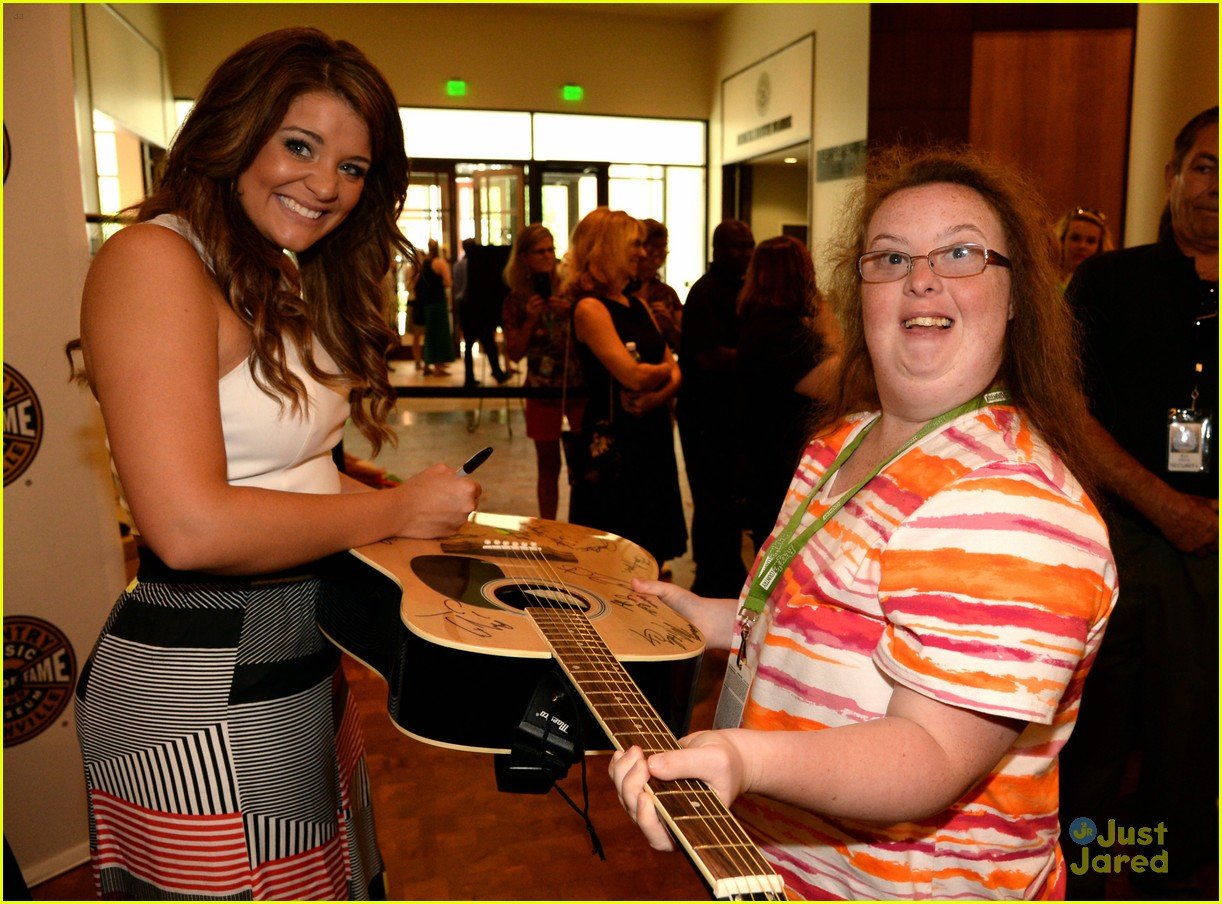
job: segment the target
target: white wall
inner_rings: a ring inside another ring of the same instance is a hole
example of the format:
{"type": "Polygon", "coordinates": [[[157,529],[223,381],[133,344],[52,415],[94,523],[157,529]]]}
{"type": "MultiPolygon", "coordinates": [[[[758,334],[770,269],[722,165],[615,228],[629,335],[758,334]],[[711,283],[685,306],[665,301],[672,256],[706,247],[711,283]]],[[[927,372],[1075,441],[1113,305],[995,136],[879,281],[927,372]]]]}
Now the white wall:
{"type": "Polygon", "coordinates": [[[722,199],[720,187],[720,81],[808,33],[814,33],[814,86],[810,174],[811,248],[818,269],[825,240],[831,235],[851,180],[844,179],[820,183],[815,181],[815,151],[865,139],[867,130],[869,51],[869,6],[865,4],[735,4],[716,22],[716,68],[710,118],[710,226],[719,222],[722,199]]]}
{"type": "Polygon", "coordinates": [[[708,46],[711,24],[697,20],[677,20],[620,12],[614,15],[571,11],[558,4],[321,4],[161,4],[173,90],[177,96],[194,97],[215,65],[246,41],[278,27],[309,25],[356,44],[384,73],[402,106],[439,106],[705,119],[708,113],[712,59],[708,46]],[[585,87],[585,100],[573,106],[559,100],[560,85],[573,80],[585,87]],[[470,85],[465,99],[447,98],[443,85],[448,78],[464,78],[470,85]]]}
{"type": "MultiPolygon", "coordinates": [[[[85,4],[84,9],[84,30],[88,47],[88,88],[91,105],[103,111],[126,129],[159,146],[167,146],[174,124],[165,101],[168,95],[161,49],[139,30],[117,8],[101,4],[85,4]]],[[[149,12],[133,8],[147,19],[149,12]]]]}
{"type": "Polygon", "coordinates": [[[1199,112],[1218,103],[1218,7],[1214,4],[1142,4],[1138,8],[1132,103],[1124,245],[1129,246],[1151,242],[1156,238],[1158,221],[1166,200],[1164,167],[1170,157],[1175,136],[1185,123],[1199,112]]]}
{"type": "MultiPolygon", "coordinates": [[[[67,638],[79,671],[125,578],[112,485],[105,457],[99,413],[87,390],[69,382],[63,344],[79,334],[79,300],[88,257],[74,115],[70,8],[65,5],[26,5],[4,8],[4,121],[12,143],[12,166],[4,187],[4,361],[29,381],[40,401],[44,423],[41,445],[29,469],[4,489],[4,610],[7,638],[17,616],[33,616],[50,623],[67,638]]],[[[4,831],[30,883],[38,882],[88,859],[88,839],[83,774],[69,702],[66,710],[39,734],[4,750],[4,831]]],[[[6,715],[10,705],[9,664],[6,653],[6,715]]]]}

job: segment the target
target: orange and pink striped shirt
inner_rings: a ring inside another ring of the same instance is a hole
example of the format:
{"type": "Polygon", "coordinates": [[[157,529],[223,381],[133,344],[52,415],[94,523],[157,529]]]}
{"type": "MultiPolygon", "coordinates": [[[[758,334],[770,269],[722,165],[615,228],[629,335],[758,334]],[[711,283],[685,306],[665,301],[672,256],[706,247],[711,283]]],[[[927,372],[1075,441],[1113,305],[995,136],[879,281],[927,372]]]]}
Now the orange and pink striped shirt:
{"type": "MultiPolygon", "coordinates": [[[[897,683],[949,705],[1029,723],[1005,757],[961,799],[942,813],[893,827],[829,818],[763,797],[745,794],[734,809],[795,894],[810,898],[889,899],[1031,899],[1052,896],[1065,868],[1059,849],[1057,755],[1073,728],[1082,687],[1117,594],[1116,574],[1103,521],[1074,478],[1011,406],[996,405],[962,415],[921,440],[872,479],[797,555],[769,598],[771,617],[742,719],[745,729],[818,730],[881,718],[897,683]]],[[[873,417],[861,413],[807,446],[778,520],[785,525],[839,452],[873,417]]],[[[836,501],[824,488],[803,517],[802,528],[836,501]]]]}

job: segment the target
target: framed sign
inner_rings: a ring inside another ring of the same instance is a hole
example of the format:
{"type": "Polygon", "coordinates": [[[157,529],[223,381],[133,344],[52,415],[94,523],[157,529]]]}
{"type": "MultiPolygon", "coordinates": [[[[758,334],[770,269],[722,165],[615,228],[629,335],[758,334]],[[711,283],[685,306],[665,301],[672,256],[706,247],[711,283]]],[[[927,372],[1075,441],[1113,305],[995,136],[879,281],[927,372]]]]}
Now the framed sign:
{"type": "Polygon", "coordinates": [[[814,34],[806,36],[722,81],[722,162],[728,165],[810,140],[813,92],[814,34]]]}

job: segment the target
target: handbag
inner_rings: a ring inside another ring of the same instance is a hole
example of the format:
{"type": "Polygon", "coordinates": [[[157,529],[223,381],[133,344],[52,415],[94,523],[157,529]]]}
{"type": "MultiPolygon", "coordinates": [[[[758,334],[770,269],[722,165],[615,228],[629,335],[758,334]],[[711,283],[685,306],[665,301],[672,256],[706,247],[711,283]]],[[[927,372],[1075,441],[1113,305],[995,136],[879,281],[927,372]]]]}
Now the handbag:
{"type": "MultiPolygon", "coordinates": [[[[570,487],[580,484],[594,486],[607,486],[620,480],[622,469],[622,452],[617,438],[614,417],[614,379],[608,373],[608,416],[598,420],[580,433],[567,428],[561,432],[561,441],[570,487]]],[[[569,370],[569,352],[573,329],[571,315],[566,339],[565,368],[562,384],[562,416],[567,424],[567,386],[569,370]]]]}

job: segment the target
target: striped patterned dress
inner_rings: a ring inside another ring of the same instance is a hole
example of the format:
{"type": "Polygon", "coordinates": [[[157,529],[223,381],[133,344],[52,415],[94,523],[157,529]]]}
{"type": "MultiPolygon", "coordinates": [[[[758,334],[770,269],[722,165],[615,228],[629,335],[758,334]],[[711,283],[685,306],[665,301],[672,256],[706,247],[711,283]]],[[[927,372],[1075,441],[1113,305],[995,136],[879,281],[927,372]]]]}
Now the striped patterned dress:
{"type": "MultiPolygon", "coordinates": [[[[314,610],[324,584],[305,566],[283,574],[231,577],[173,571],[145,550],[136,580],[116,602],[75,689],[77,729],[86,772],[92,866],[100,897],[138,899],[365,899],[381,890],[383,866],[376,842],[362,735],[336,650],[317,629],[314,610]]],[[[290,344],[285,361],[307,389],[309,404],[296,413],[261,391],[245,362],[221,377],[218,388],[229,484],[284,492],[339,493],[342,485],[331,455],[351,409],[347,397],[312,378],[290,344]]],[[[208,260],[184,221],[167,214],[150,222],[179,233],[208,260]]],[[[324,350],[315,348],[316,362],[327,372],[339,370],[324,350]]]]}
{"type": "Polygon", "coordinates": [[[173,572],[146,554],[138,578],[117,603],[84,670],[77,691],[77,728],[84,756],[90,807],[90,841],[94,875],[100,896],[139,899],[364,899],[381,874],[359,718],[341,672],[338,652],[319,633],[313,617],[322,582],[303,573],[242,578],[173,572]]]}
{"type": "MultiPolygon", "coordinates": [[[[886,468],[807,544],[778,583],[770,601],[771,617],[741,724],[748,729],[817,730],[881,718],[897,682],[949,705],[1029,723],[1006,756],[958,802],[935,816],[890,827],[822,816],[755,795],[741,797],[734,809],[796,896],[818,899],[1034,899],[1055,896],[1063,884],[1064,862],[1059,850],[1057,756],[1073,728],[1083,684],[1117,593],[1116,575],[1102,519],[1074,479],[1010,406],[994,406],[961,416],[928,436],[886,468]]],[[[872,417],[864,414],[849,418],[829,435],[809,444],[779,516],[783,525],[840,451],[872,417]]],[[[803,527],[836,501],[825,490],[804,517],[803,527]]]]}

